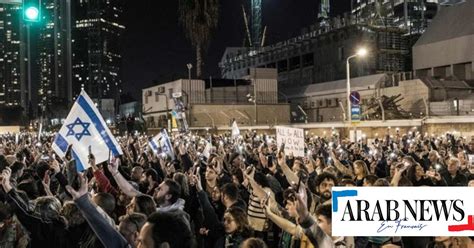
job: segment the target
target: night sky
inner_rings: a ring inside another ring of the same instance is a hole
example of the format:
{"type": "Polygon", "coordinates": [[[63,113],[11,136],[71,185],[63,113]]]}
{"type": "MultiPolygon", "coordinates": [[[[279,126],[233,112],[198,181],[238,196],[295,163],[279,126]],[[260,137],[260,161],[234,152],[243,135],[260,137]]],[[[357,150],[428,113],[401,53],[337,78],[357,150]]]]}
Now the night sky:
{"type": "MultiPolygon", "coordinates": [[[[195,64],[195,52],[190,43],[185,37],[184,32],[178,21],[178,0],[135,0],[133,1],[125,1],[124,20],[126,27],[123,43],[123,63],[122,72],[124,92],[130,92],[136,99],[140,99],[141,89],[154,85],[152,81],[165,82],[180,78],[187,78],[187,63],[195,64]]],[[[263,26],[267,25],[266,45],[290,38],[300,34],[303,27],[309,27],[316,19],[319,0],[263,0],[263,26]]],[[[248,4],[249,0],[220,0],[220,14],[218,27],[214,34],[208,51],[204,58],[203,77],[220,77],[218,64],[226,47],[233,46],[242,46],[245,35],[245,28],[242,13],[241,4],[248,4]]],[[[347,0],[333,0],[332,10],[335,15],[346,11],[350,8],[347,0]]]]}

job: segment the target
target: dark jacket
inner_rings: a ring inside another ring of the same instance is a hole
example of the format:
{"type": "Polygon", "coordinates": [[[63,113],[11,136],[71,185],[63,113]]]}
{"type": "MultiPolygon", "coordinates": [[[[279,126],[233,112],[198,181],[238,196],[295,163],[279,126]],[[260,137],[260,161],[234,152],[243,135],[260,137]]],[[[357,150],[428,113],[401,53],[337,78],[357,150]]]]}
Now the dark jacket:
{"type": "Polygon", "coordinates": [[[212,247],[216,244],[217,240],[225,235],[223,224],[219,221],[218,217],[209,201],[207,194],[203,191],[199,191],[201,192],[197,192],[198,199],[201,206],[204,217],[203,223],[203,227],[209,230],[208,235],[204,237],[204,247],[212,247]]]}
{"type": "Polygon", "coordinates": [[[442,172],[440,172],[440,173],[443,178],[448,186],[467,186],[468,181],[466,176],[458,171],[454,177],[452,177],[450,173],[446,170],[442,172]]]}
{"type": "Polygon", "coordinates": [[[130,246],[124,237],[112,226],[111,226],[92,204],[89,199],[89,197],[87,194],[75,200],[76,205],[81,211],[81,212],[91,228],[102,243],[106,248],[115,248],[130,247],[130,246]]]}
{"type": "Polygon", "coordinates": [[[62,220],[44,220],[28,211],[28,205],[18,194],[13,188],[7,195],[7,201],[15,210],[15,214],[23,226],[29,231],[31,240],[30,243],[32,248],[39,247],[37,248],[52,247],[66,247],[66,240],[68,236],[66,225],[62,220]]]}

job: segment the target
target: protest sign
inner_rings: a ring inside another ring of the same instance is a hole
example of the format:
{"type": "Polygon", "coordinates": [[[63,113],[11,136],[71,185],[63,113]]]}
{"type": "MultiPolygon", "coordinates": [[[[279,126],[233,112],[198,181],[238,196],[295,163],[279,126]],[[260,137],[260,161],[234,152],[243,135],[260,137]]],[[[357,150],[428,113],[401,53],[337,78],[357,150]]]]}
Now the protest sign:
{"type": "Polygon", "coordinates": [[[303,157],[304,155],[304,131],[303,129],[284,127],[279,126],[281,127],[276,127],[276,130],[277,144],[280,148],[281,144],[285,144],[285,154],[287,155],[291,153],[293,153],[293,155],[299,157],[297,156],[303,157]]]}

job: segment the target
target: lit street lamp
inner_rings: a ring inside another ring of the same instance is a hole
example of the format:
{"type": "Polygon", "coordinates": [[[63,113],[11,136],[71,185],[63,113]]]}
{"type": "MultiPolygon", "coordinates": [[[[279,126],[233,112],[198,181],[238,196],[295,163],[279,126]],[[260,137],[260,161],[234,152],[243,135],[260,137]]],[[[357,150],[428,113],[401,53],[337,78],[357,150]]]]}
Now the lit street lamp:
{"type": "Polygon", "coordinates": [[[350,92],[350,59],[357,57],[365,57],[367,54],[367,50],[364,48],[360,48],[357,52],[357,53],[348,57],[346,61],[346,66],[347,86],[347,97],[346,95],[347,103],[347,112],[348,110],[347,120],[350,124],[351,122],[351,111],[350,92]]]}

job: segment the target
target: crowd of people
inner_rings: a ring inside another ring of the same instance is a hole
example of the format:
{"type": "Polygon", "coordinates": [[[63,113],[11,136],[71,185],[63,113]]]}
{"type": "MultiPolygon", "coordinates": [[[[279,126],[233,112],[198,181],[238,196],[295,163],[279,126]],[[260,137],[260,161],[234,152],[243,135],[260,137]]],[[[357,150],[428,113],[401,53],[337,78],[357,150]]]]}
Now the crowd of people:
{"type": "Polygon", "coordinates": [[[452,247],[463,248],[474,247],[473,237],[337,237],[332,235],[331,218],[331,190],[333,186],[383,186],[387,187],[408,186],[474,186],[474,167],[468,155],[474,153],[474,142],[449,134],[430,136],[412,132],[404,134],[398,133],[370,140],[364,138],[357,142],[352,142],[337,135],[326,137],[305,137],[305,157],[296,157],[286,151],[284,145],[277,145],[274,137],[250,131],[237,137],[232,137],[228,134],[171,134],[174,153],[154,153],[148,145],[149,135],[128,135],[117,138],[125,154],[102,163],[96,163],[93,149],[89,158],[89,169],[78,173],[69,147],[65,157],[56,156],[51,147],[55,135],[43,135],[39,140],[33,133],[0,136],[0,199],[0,248],[7,247],[105,247],[109,248],[136,247],[146,248],[161,247],[237,248],[272,247],[290,248],[303,247],[350,247],[354,248],[391,247],[423,248],[428,247],[452,247]]]}

